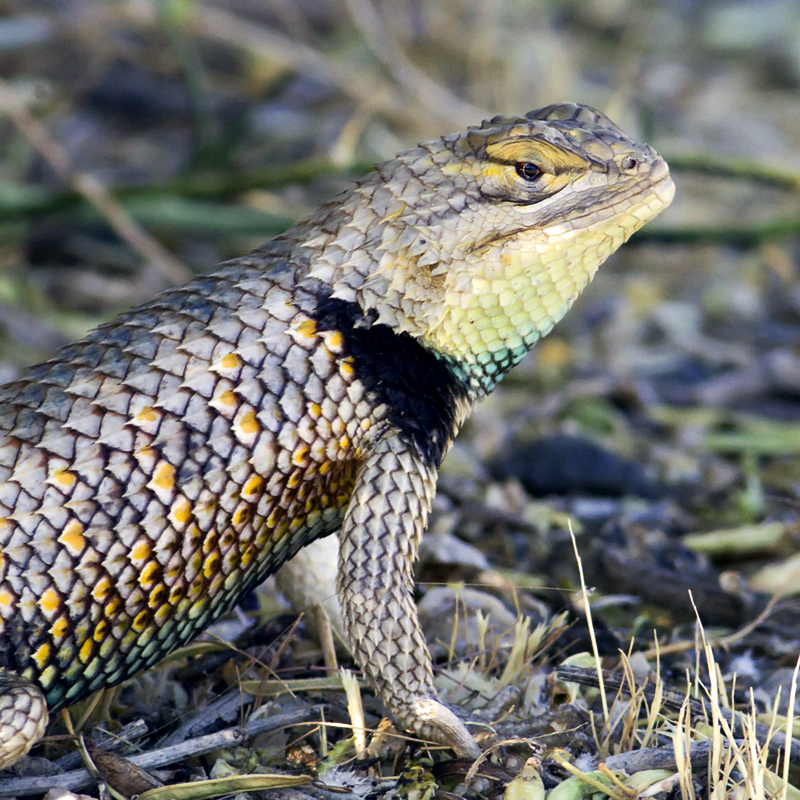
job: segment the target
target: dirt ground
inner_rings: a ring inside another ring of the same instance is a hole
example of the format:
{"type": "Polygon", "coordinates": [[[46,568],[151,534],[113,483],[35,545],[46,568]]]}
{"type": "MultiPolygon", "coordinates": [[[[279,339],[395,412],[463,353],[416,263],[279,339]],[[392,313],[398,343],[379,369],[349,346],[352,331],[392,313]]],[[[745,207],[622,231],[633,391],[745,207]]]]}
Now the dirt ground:
{"type": "MultiPolygon", "coordinates": [[[[431,533],[420,563],[420,603],[450,701],[481,717],[500,737],[525,741],[495,749],[477,778],[441,753],[372,744],[369,758],[353,762],[344,694],[322,682],[303,692],[296,681],[324,676],[320,650],[305,622],[295,627],[287,609],[264,597],[248,605],[251,629],[234,622],[216,633],[237,636],[237,654],[218,645],[202,647],[109,697],[87,727],[145,719],[148,730],[125,754],[156,749],[198,708],[235,694],[239,680],[281,680],[299,690],[293,698],[276,690],[256,702],[264,715],[296,714],[295,725],[170,765],[160,776],[165,783],[265,772],[315,777],[317,784],[295,789],[234,785],[248,797],[329,793],[337,780],[353,793],[500,795],[526,762],[551,795],[567,782],[569,758],[589,772],[597,759],[694,741],[697,761],[672,763],[659,796],[800,796],[798,776],[740,719],[722,712],[729,705],[766,724],[786,718],[800,640],[800,7],[795,0],[565,0],[0,0],[0,383],[118,313],[264,242],[393,153],[499,113],[519,113],[565,99],[594,105],[668,159],[678,188],[674,204],[607,262],[568,316],[473,415],[443,467],[431,533]],[[629,681],[607,713],[597,692],[553,672],[566,660],[593,673],[592,646],[605,669],[629,681]],[[643,685],[686,693],[687,676],[700,710],[660,705],[643,685]],[[591,593],[593,626],[588,626],[570,523],[591,593]],[[474,621],[453,629],[453,618],[491,609],[489,630],[474,621]],[[319,728],[320,713],[346,727],[319,728]],[[85,198],[100,189],[100,214],[85,198]]],[[[57,742],[38,749],[69,771],[79,767],[72,743],[57,742]]],[[[368,728],[379,723],[381,711],[364,688],[368,728]]],[[[243,719],[239,703],[216,726],[227,730],[243,719]]],[[[148,788],[124,778],[117,789],[127,797],[148,788]]],[[[182,734],[187,742],[214,730],[207,726],[182,734]]],[[[626,763],[614,768],[637,775],[642,767],[626,763]]]]}

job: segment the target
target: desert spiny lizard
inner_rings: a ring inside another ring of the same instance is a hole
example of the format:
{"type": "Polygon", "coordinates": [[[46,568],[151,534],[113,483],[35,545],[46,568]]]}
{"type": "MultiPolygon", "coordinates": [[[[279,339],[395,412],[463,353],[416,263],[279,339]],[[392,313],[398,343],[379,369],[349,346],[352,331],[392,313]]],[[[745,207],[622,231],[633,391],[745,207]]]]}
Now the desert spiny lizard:
{"type": "Polygon", "coordinates": [[[604,260],[634,232],[668,205],[675,191],[665,163],[651,147],[633,142],[603,114],[585,106],[562,103],[515,117],[496,117],[469,131],[427,142],[386,162],[292,229],[254,251],[105,324],[0,391],[0,767],[14,762],[42,735],[50,712],[147,668],[196,635],[308,542],[338,530],[341,542],[338,589],[349,639],[357,661],[399,723],[420,735],[474,756],[478,747],[462,722],[435,697],[429,655],[412,601],[413,565],[435,489],[437,469],[471,407],[561,318],[604,260]]]}

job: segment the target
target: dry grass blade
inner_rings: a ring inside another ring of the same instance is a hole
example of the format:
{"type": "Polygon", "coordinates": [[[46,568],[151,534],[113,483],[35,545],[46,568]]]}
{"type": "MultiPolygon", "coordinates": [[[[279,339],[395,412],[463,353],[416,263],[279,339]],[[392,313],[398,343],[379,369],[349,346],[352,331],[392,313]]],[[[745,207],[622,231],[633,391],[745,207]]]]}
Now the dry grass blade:
{"type": "Polygon", "coordinates": [[[452,123],[463,126],[474,124],[476,120],[487,116],[487,112],[458,98],[447,89],[432,79],[410,61],[398,44],[395,38],[387,30],[370,0],[344,0],[353,22],[364,37],[373,54],[388,68],[395,79],[416,101],[422,103],[434,114],[446,116],[452,123]]]}
{"type": "Polygon", "coordinates": [[[530,618],[519,616],[515,625],[515,635],[510,654],[503,672],[496,687],[501,689],[514,683],[522,672],[527,663],[526,654],[529,636],[530,618]]]}
{"type": "Polygon", "coordinates": [[[789,694],[786,724],[786,742],[782,778],[784,783],[783,796],[783,800],[787,800],[788,796],[789,778],[789,767],[791,762],[792,746],[792,739],[790,734],[793,730],[793,724],[795,705],[797,696],[798,680],[800,673],[800,657],[799,655],[792,676],[792,681],[789,694]]]}
{"type": "MultiPolygon", "coordinates": [[[[678,714],[686,703],[693,720],[705,721],[712,715],[709,701],[701,697],[690,697],[684,692],[672,690],[663,694],[662,706],[666,710],[678,714]]],[[[570,666],[560,666],[555,673],[560,680],[598,687],[600,683],[594,670],[570,666]]],[[[768,744],[771,752],[776,753],[787,747],[786,736],[782,733],[772,731],[765,725],[755,722],[752,735],[762,744],[768,744]]],[[[732,735],[737,738],[742,738],[747,730],[747,715],[719,707],[719,716],[731,726],[732,735]]],[[[626,676],[603,670],[603,682],[607,690],[616,690],[629,685],[626,676]]],[[[791,763],[796,766],[800,766],[800,740],[791,739],[791,763]]],[[[655,695],[655,687],[649,684],[637,687],[636,691],[640,691],[652,701],[655,695]]]]}
{"type": "Polygon", "coordinates": [[[259,791],[300,786],[311,782],[312,778],[308,776],[275,775],[252,775],[232,776],[204,781],[176,784],[146,791],[138,796],[140,800],[209,800],[213,798],[222,797],[240,792],[259,791]]]}
{"type": "Polygon", "coordinates": [[[680,782],[681,796],[684,800],[694,800],[695,794],[692,778],[692,763],[688,756],[691,748],[691,723],[689,711],[689,697],[687,694],[676,722],[673,737],[673,745],[677,770],[680,782]]]}
{"type": "Polygon", "coordinates": [[[569,531],[579,572],[581,590],[585,606],[585,611],[592,647],[593,654],[595,659],[605,726],[608,727],[609,721],[608,707],[603,682],[603,672],[596,639],[589,600],[589,593],[586,587],[582,563],[575,536],[571,520],[569,522],[569,531]]]}
{"type": "Polygon", "coordinates": [[[326,669],[331,673],[336,673],[338,666],[334,640],[333,628],[330,617],[322,604],[318,604],[313,607],[312,611],[317,629],[323,656],[323,661],[326,669]]]}
{"type": "Polygon", "coordinates": [[[179,284],[191,279],[191,274],[181,262],[176,259],[154,239],[141,229],[125,210],[92,176],[74,170],[65,151],[50,136],[42,124],[35,119],[6,82],[0,79],[0,110],[5,111],[34,148],[46,159],[60,177],[89,202],[113,228],[116,233],[172,283],[179,284]]]}
{"type": "MultiPolygon", "coordinates": [[[[657,655],[656,660],[656,672],[653,683],[653,693],[648,706],[647,726],[642,739],[642,746],[647,747],[652,741],[657,719],[661,713],[664,693],[664,684],[661,678],[660,669],[660,661],[657,655]]],[[[642,691],[643,698],[647,699],[642,691]]]]}
{"type": "MultiPolygon", "coordinates": [[[[757,721],[754,701],[745,712],[731,710],[724,677],[698,616],[697,629],[695,677],[692,692],[666,692],[658,675],[654,684],[637,685],[628,658],[623,654],[623,673],[605,673],[603,679],[604,689],[618,691],[610,710],[612,721],[624,717],[625,725],[612,733],[618,754],[607,759],[607,764],[630,772],[655,768],[676,769],[681,797],[690,800],[695,797],[700,785],[709,798],[720,800],[734,796],[739,800],[766,800],[770,798],[795,796],[789,782],[789,764],[800,765],[800,743],[777,730],[777,700],[773,712],[773,721],[770,727],[757,721]],[[638,750],[642,742],[650,741],[658,735],[671,737],[673,746],[638,750]],[[650,699],[643,734],[638,730],[637,721],[650,699]],[[622,709],[618,707],[621,691],[631,696],[622,709]],[[783,757],[782,775],[777,774],[773,765],[783,757]],[[706,660],[701,670],[700,658],[706,660]]],[[[567,666],[557,669],[558,679],[598,686],[602,682],[587,669],[567,666]]],[[[790,731],[800,662],[798,658],[790,691],[790,708],[786,726],[790,731]]],[[[611,749],[610,737],[600,749],[611,749]]]]}
{"type": "Polygon", "coordinates": [[[239,684],[239,690],[255,697],[268,696],[276,696],[288,693],[293,694],[303,692],[314,692],[336,690],[340,690],[344,687],[342,679],[339,675],[327,676],[329,677],[280,680],[242,680],[239,684]]]}
{"type": "Polygon", "coordinates": [[[381,112],[395,119],[407,121],[412,111],[407,101],[397,95],[396,90],[375,74],[367,76],[361,71],[342,65],[310,46],[293,40],[258,24],[221,9],[198,3],[194,8],[188,24],[195,34],[251,52],[328,83],[333,83],[360,106],[375,112],[381,112]]]}
{"type": "Polygon", "coordinates": [[[356,678],[350,670],[340,669],[340,675],[347,699],[348,711],[350,715],[356,752],[359,758],[366,749],[366,726],[359,684],[356,678]]]}

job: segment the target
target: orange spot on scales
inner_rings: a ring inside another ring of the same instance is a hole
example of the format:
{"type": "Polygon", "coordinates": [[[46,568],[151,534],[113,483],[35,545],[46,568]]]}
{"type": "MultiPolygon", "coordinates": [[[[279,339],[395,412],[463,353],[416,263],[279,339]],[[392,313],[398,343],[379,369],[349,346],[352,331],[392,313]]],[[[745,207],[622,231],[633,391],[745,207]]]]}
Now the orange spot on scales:
{"type": "Polygon", "coordinates": [[[65,527],[58,539],[59,542],[63,544],[74,554],[80,554],[84,549],[86,542],[83,532],[83,525],[76,520],[71,520],[65,527]]]}
{"type": "Polygon", "coordinates": [[[148,599],[148,606],[152,609],[158,608],[163,604],[166,593],[166,588],[163,584],[159,584],[151,593],[148,599]]]}
{"type": "Polygon", "coordinates": [[[259,424],[257,420],[255,412],[246,412],[239,420],[238,423],[242,431],[247,434],[253,434],[259,432],[259,424]]]}
{"type": "Polygon", "coordinates": [[[297,325],[296,330],[298,333],[306,337],[311,337],[315,335],[317,329],[316,324],[313,320],[307,319],[297,325]]]}
{"type": "Polygon", "coordinates": [[[170,605],[177,605],[183,597],[184,593],[184,587],[177,585],[171,588],[168,601],[170,605]]]}
{"type": "Polygon", "coordinates": [[[121,598],[116,597],[111,599],[107,604],[105,610],[106,616],[112,618],[118,614],[122,606],[122,602],[121,598]]]}
{"type": "Polygon", "coordinates": [[[47,613],[51,613],[55,611],[59,608],[61,601],[60,595],[54,590],[50,588],[43,593],[38,602],[39,606],[47,613]]]}
{"type": "Polygon", "coordinates": [[[238,526],[242,526],[246,523],[250,516],[250,508],[246,506],[237,509],[233,515],[232,521],[234,525],[238,526]]]}
{"type": "Polygon", "coordinates": [[[242,494],[250,496],[258,494],[265,481],[258,475],[254,475],[249,478],[242,490],[242,494]]]}
{"type": "Polygon", "coordinates": [[[33,655],[33,657],[40,669],[42,669],[46,666],[50,659],[51,648],[49,644],[46,643],[41,645],[33,655]]]}
{"type": "Polygon", "coordinates": [[[303,444],[294,449],[292,456],[292,462],[297,466],[306,466],[310,449],[308,445],[303,444]]]}
{"type": "Polygon", "coordinates": [[[221,393],[217,399],[217,402],[223,405],[230,407],[234,406],[236,402],[236,397],[233,391],[229,390],[226,390],[221,393]]]}
{"type": "Polygon", "coordinates": [[[206,578],[211,578],[217,573],[220,557],[218,553],[214,552],[207,558],[203,566],[203,573],[206,578]]]}
{"type": "Polygon", "coordinates": [[[217,530],[210,530],[204,539],[202,545],[203,553],[207,554],[211,552],[217,545],[219,536],[217,530]]]}
{"type": "Polygon", "coordinates": [[[51,481],[55,484],[65,488],[73,487],[77,479],[75,474],[64,468],[53,470],[51,477],[51,481]]]}
{"type": "Polygon", "coordinates": [[[87,639],[83,644],[80,650],[79,657],[81,663],[86,664],[91,657],[94,647],[94,641],[91,639],[87,639]]]}
{"type": "Polygon", "coordinates": [[[94,630],[93,635],[93,640],[96,642],[102,642],[106,635],[108,626],[106,620],[100,620],[94,630]]]}
{"type": "Polygon", "coordinates": [[[175,469],[172,465],[166,462],[162,462],[157,468],[151,482],[155,488],[170,489],[174,484],[175,469]]]}
{"type": "Polygon", "coordinates": [[[60,617],[53,625],[51,628],[51,634],[54,641],[58,642],[67,632],[69,628],[69,623],[65,617],[60,617]]]}
{"type": "Polygon", "coordinates": [[[333,352],[337,352],[342,349],[344,342],[343,335],[338,331],[328,331],[323,334],[326,347],[333,352]]]}
{"type": "Polygon", "coordinates": [[[179,497],[173,504],[171,508],[170,515],[174,522],[180,524],[184,524],[189,522],[192,515],[191,506],[188,500],[184,497],[179,497]]]}
{"type": "Polygon", "coordinates": [[[139,583],[142,588],[149,589],[155,581],[158,573],[159,567],[158,563],[154,561],[150,561],[139,574],[139,583]]]}
{"type": "Polygon", "coordinates": [[[149,557],[152,549],[150,543],[147,541],[139,540],[134,546],[131,551],[131,558],[135,561],[141,561],[149,557]]]}
{"type": "Polygon", "coordinates": [[[92,595],[96,602],[103,602],[106,600],[111,589],[111,585],[110,580],[106,577],[100,579],[93,589],[92,595]]]}
{"type": "Polygon", "coordinates": [[[134,421],[139,423],[154,422],[159,418],[157,413],[151,406],[146,406],[134,417],[134,421]]]}
{"type": "Polygon", "coordinates": [[[239,357],[234,353],[229,353],[224,356],[221,360],[221,366],[225,369],[232,370],[237,368],[241,366],[241,361],[239,357]]]}

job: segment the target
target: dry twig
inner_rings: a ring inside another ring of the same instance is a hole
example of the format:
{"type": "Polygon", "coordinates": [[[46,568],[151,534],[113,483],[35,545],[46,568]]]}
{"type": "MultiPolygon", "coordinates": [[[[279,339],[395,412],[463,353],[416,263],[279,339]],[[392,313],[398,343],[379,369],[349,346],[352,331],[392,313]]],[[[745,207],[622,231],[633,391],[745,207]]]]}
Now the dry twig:
{"type": "Polygon", "coordinates": [[[49,134],[41,123],[35,118],[6,82],[0,79],[0,111],[7,113],[17,127],[30,143],[48,162],[60,177],[89,202],[106,220],[116,233],[172,283],[177,284],[186,282],[191,276],[187,268],[138,225],[118,202],[92,176],[78,172],[73,168],[65,151],[49,134]]]}

